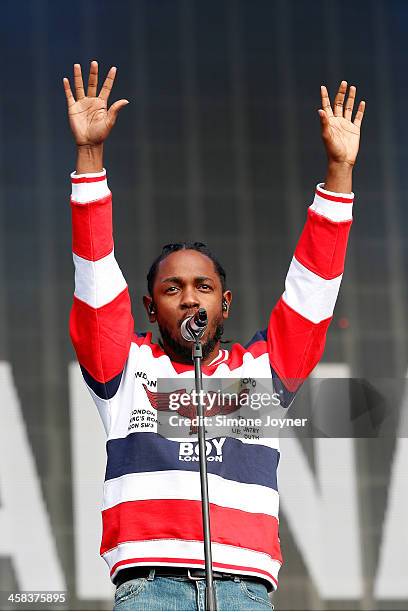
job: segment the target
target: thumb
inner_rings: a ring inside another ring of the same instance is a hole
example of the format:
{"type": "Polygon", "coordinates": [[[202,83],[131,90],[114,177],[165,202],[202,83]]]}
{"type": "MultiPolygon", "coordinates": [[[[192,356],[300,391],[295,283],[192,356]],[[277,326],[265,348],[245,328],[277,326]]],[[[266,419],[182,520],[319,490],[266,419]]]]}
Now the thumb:
{"type": "Polygon", "coordinates": [[[321,122],[322,127],[325,127],[328,123],[328,119],[326,113],[321,109],[319,109],[318,112],[321,122]]]}
{"type": "Polygon", "coordinates": [[[120,110],[129,103],[129,101],[125,99],[121,99],[112,104],[108,111],[108,119],[111,126],[115,124],[117,116],[120,110]]]}
{"type": "Polygon", "coordinates": [[[323,136],[327,135],[328,128],[329,122],[327,115],[325,111],[319,108],[318,112],[320,119],[322,131],[323,136]]]}

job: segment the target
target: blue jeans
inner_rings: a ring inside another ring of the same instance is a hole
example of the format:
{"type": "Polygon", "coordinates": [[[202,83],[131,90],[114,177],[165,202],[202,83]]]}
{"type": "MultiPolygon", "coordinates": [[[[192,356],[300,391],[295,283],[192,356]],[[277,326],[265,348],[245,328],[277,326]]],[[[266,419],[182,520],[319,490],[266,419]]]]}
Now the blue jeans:
{"type": "MultiPolygon", "coordinates": [[[[187,577],[155,576],[155,570],[151,569],[148,578],[136,578],[123,583],[116,589],[114,611],[128,610],[159,611],[190,611],[205,610],[205,579],[191,579],[187,577]]],[[[236,576],[230,580],[213,579],[217,605],[217,610],[257,610],[269,611],[274,609],[268,597],[267,588],[261,583],[236,576]]]]}

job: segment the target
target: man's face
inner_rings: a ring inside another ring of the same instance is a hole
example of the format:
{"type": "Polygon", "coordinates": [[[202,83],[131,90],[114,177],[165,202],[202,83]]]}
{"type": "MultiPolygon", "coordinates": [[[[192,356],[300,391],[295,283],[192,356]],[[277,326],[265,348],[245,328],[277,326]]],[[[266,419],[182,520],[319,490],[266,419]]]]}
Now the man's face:
{"type": "MultiPolygon", "coordinates": [[[[191,357],[192,343],[183,339],[180,330],[181,325],[185,318],[194,314],[201,307],[207,311],[208,321],[208,327],[201,340],[203,348],[203,362],[209,362],[217,355],[219,342],[223,329],[223,322],[228,316],[228,310],[223,310],[222,302],[224,297],[229,305],[231,298],[231,293],[227,290],[223,295],[221,281],[212,261],[206,256],[194,250],[181,250],[170,254],[159,264],[153,288],[153,302],[154,314],[149,316],[151,322],[157,321],[161,333],[165,351],[174,360],[188,363],[192,363],[191,357]]],[[[145,298],[145,306],[149,305],[149,297],[145,298]]]]}

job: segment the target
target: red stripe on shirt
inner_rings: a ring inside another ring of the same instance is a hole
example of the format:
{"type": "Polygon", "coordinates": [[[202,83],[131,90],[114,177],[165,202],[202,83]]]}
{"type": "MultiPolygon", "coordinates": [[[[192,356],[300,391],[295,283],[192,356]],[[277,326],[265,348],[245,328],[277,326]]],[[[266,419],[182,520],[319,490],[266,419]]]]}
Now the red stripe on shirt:
{"type": "Polygon", "coordinates": [[[219,349],[221,350],[221,355],[210,364],[212,366],[217,366],[221,364],[222,362],[226,360],[227,356],[227,351],[223,349],[219,349]]]}
{"type": "Polygon", "coordinates": [[[122,371],[128,356],[134,326],[128,289],[127,287],[111,302],[97,309],[93,308],[75,296],[70,318],[70,334],[75,348],[79,363],[85,368],[96,381],[101,382],[109,381],[122,371]]]}
{"type": "Polygon", "coordinates": [[[323,354],[327,330],[331,321],[331,317],[316,324],[310,321],[289,307],[281,297],[271,314],[267,337],[268,348],[271,365],[289,391],[296,391],[318,362],[323,354]]]}
{"type": "MultiPolygon", "coordinates": [[[[137,558],[132,558],[119,561],[113,566],[110,572],[111,577],[115,573],[117,569],[124,565],[138,564],[142,564],[143,568],[146,564],[153,565],[156,563],[167,564],[171,566],[182,567],[191,565],[205,567],[205,562],[201,559],[200,559],[165,557],[141,557],[137,558]]],[[[239,572],[251,572],[263,575],[273,581],[273,582],[278,588],[278,582],[274,576],[268,572],[262,569],[246,566],[224,563],[213,561],[212,565],[218,569],[225,568],[239,572]]]]}
{"type": "MultiPolygon", "coordinates": [[[[163,539],[176,539],[203,542],[203,533],[201,509],[201,502],[194,500],[157,499],[123,502],[102,512],[103,532],[101,547],[101,555],[124,542],[163,539]]],[[[278,522],[276,518],[260,513],[251,513],[240,510],[227,508],[210,503],[212,541],[223,544],[245,548],[267,554],[281,562],[281,555],[278,534],[278,522]]]]}
{"type": "Polygon", "coordinates": [[[295,257],[300,263],[319,276],[326,279],[332,279],[343,273],[348,238],[352,220],[339,222],[332,221],[310,209],[309,208],[307,222],[304,228],[295,251],[295,257]]]}
{"type": "Polygon", "coordinates": [[[110,193],[107,197],[84,204],[71,200],[72,219],[73,239],[72,244],[73,252],[77,255],[87,260],[96,261],[108,255],[113,250],[112,223],[112,199],[110,193]]]}
{"type": "Polygon", "coordinates": [[[235,343],[231,348],[228,359],[225,363],[227,364],[230,370],[236,369],[242,366],[243,360],[244,355],[249,353],[255,358],[259,357],[267,352],[267,346],[266,341],[260,340],[250,345],[248,348],[244,348],[241,344],[235,343]]]}
{"type": "Polygon", "coordinates": [[[318,188],[316,188],[316,194],[323,198],[324,199],[329,200],[335,202],[344,203],[348,203],[352,204],[353,202],[353,197],[334,196],[334,195],[329,194],[325,193],[318,188]]]}
{"type": "Polygon", "coordinates": [[[91,183],[103,181],[106,179],[106,174],[102,174],[104,175],[93,177],[86,176],[82,177],[71,177],[71,182],[72,184],[91,183]]]}

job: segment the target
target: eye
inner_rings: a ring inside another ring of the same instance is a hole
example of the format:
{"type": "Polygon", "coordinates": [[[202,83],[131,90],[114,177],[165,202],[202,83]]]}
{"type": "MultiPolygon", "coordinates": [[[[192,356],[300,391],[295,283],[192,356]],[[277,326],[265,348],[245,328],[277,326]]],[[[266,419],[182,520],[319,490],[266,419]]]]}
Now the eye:
{"type": "Polygon", "coordinates": [[[201,283],[198,287],[206,291],[211,291],[212,289],[213,288],[209,285],[205,283],[201,283]]]}
{"type": "Polygon", "coordinates": [[[174,286],[170,286],[172,287],[168,287],[165,291],[166,294],[174,294],[178,289],[178,287],[174,286]]]}

